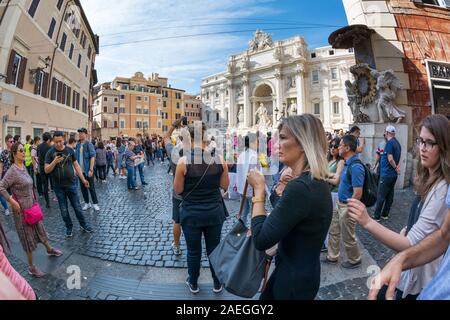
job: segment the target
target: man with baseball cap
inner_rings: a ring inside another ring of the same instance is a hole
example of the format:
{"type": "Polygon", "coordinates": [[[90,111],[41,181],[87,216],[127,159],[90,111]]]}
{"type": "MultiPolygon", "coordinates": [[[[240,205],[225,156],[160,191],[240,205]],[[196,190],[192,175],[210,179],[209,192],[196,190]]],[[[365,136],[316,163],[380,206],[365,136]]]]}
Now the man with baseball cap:
{"type": "Polygon", "coordinates": [[[94,169],[96,153],[93,144],[87,140],[88,132],[86,128],[82,128],[78,130],[79,136],[79,142],[76,147],[75,151],[76,153],[76,159],[82,169],[85,179],[89,182],[89,186],[87,189],[80,179],[80,186],[83,198],[85,203],[82,209],[84,211],[92,207],[89,200],[89,195],[90,193],[93,202],[92,206],[95,211],[99,211],[98,201],[95,188],[94,181],[94,169]]]}
{"type": "Polygon", "coordinates": [[[385,136],[387,141],[384,151],[381,155],[380,164],[380,176],[376,207],[374,216],[375,220],[380,221],[380,218],[387,220],[389,216],[390,209],[393,202],[394,193],[394,189],[400,170],[401,145],[395,137],[396,133],[395,127],[391,125],[387,125],[385,132],[385,136]]]}

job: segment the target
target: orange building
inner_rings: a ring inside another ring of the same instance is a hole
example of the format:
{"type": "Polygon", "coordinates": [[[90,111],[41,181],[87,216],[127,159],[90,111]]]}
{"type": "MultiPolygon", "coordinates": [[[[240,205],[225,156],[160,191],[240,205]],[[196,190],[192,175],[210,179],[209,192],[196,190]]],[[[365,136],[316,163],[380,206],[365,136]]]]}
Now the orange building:
{"type": "Polygon", "coordinates": [[[193,121],[201,121],[202,119],[202,102],[200,98],[200,97],[189,95],[185,95],[184,98],[184,103],[185,107],[184,110],[184,114],[188,119],[188,123],[191,124],[195,122],[193,121]]]}
{"type": "Polygon", "coordinates": [[[172,88],[166,84],[161,90],[162,96],[162,132],[167,132],[174,121],[181,118],[184,113],[184,90],[172,88]]]}

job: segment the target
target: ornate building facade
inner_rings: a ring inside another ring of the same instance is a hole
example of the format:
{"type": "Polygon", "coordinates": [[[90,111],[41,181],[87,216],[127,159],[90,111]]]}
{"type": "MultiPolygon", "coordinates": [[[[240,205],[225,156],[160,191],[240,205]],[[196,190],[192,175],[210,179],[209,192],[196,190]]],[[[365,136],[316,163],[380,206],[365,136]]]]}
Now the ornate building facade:
{"type": "Polygon", "coordinates": [[[207,77],[202,80],[201,97],[204,107],[202,118],[211,127],[226,131],[271,130],[276,127],[282,117],[295,114],[312,113],[321,119],[327,131],[346,129],[353,121],[345,90],[345,80],[353,80],[349,68],[355,64],[353,50],[335,50],[331,46],[309,50],[303,37],[297,36],[281,41],[273,42],[271,36],[258,29],[249,44],[249,49],[239,54],[231,56],[228,61],[227,71],[207,77]]]}

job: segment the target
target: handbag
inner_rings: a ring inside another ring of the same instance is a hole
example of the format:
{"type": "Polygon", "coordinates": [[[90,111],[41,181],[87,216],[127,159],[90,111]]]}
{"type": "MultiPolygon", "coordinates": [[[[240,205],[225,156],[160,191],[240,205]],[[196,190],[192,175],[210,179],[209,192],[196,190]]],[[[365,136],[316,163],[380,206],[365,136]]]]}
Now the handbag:
{"type": "Polygon", "coordinates": [[[136,167],[145,162],[145,161],[143,157],[137,157],[134,162],[134,166],[136,167]]]}
{"type": "MultiPolygon", "coordinates": [[[[29,225],[34,225],[43,220],[43,214],[38,202],[36,199],[34,192],[33,191],[34,199],[34,203],[32,207],[27,209],[23,209],[24,218],[24,222],[29,225]]],[[[13,198],[17,201],[16,197],[13,198]]]]}
{"type": "Polygon", "coordinates": [[[272,258],[267,256],[265,252],[256,249],[253,242],[253,238],[249,234],[249,230],[245,225],[241,218],[248,187],[248,182],[246,182],[237,222],[232,229],[219,244],[209,256],[210,263],[217,277],[227,291],[235,295],[246,298],[253,298],[260,288],[263,282],[263,291],[267,283],[267,278],[272,258]]]}

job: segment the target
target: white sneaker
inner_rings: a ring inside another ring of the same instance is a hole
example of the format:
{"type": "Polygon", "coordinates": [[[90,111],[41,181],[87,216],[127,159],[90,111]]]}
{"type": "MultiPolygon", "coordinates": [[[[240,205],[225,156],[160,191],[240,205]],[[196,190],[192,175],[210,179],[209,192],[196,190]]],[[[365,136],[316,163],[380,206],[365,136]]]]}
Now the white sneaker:
{"type": "Polygon", "coordinates": [[[93,204],[93,207],[95,211],[100,211],[100,209],[98,205],[99,204],[93,204]]]}
{"type": "Polygon", "coordinates": [[[10,214],[10,213],[9,209],[5,209],[4,214],[5,216],[9,216],[10,214]]]}
{"type": "Polygon", "coordinates": [[[83,207],[82,208],[83,211],[85,211],[89,209],[90,207],[91,209],[91,204],[89,203],[85,203],[83,207]]]}

